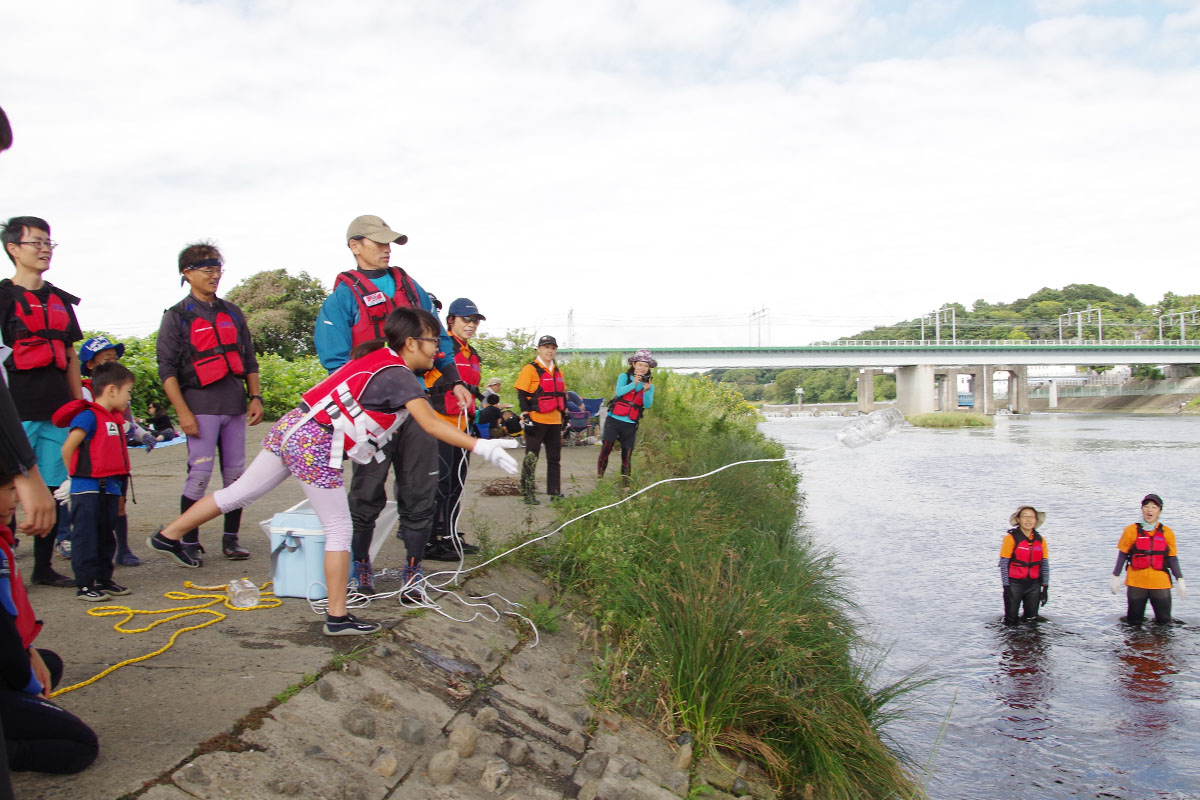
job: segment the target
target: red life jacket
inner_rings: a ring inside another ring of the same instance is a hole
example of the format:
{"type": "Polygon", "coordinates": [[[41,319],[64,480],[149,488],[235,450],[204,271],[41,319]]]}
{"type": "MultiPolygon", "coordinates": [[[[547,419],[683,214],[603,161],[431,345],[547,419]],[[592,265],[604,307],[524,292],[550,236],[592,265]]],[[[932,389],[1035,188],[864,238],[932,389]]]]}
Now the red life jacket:
{"type": "Polygon", "coordinates": [[[189,353],[183,362],[180,372],[180,385],[190,388],[203,388],[219,381],[230,374],[241,377],[246,373],[239,344],[238,325],[223,300],[216,300],[216,314],[212,321],[203,318],[195,311],[192,299],[188,297],[173,308],[179,314],[187,329],[189,353]]]}
{"type": "Polygon", "coordinates": [[[1008,533],[1014,538],[1015,546],[1009,564],[1009,577],[1013,579],[1039,579],[1041,564],[1044,559],[1044,549],[1042,536],[1035,531],[1032,539],[1028,539],[1018,528],[1008,533]]]}
{"type": "Polygon", "coordinates": [[[37,619],[29,602],[26,589],[16,564],[12,550],[14,539],[12,530],[0,523],[0,556],[4,560],[0,567],[0,608],[14,618],[14,622],[24,648],[28,649],[44,625],[37,619]]]}
{"type": "Polygon", "coordinates": [[[334,290],[341,284],[347,285],[356,301],[358,311],[357,318],[352,328],[352,347],[371,340],[384,337],[384,322],[391,311],[398,307],[421,308],[414,283],[401,268],[387,267],[396,287],[395,296],[391,298],[382,291],[360,270],[351,270],[340,273],[335,281],[334,290]]]}
{"type": "Polygon", "coordinates": [[[389,413],[361,408],[358,401],[372,378],[383,370],[391,368],[407,368],[403,360],[389,348],[384,347],[347,363],[303,394],[303,401],[309,409],[302,420],[283,436],[284,441],[302,424],[311,419],[331,430],[333,437],[328,464],[331,468],[340,469],[345,456],[358,463],[364,464],[385,459],[382,448],[408,416],[407,410],[389,413]]]}
{"type": "Polygon", "coordinates": [[[643,399],[646,384],[642,383],[640,388],[633,389],[613,401],[611,405],[611,411],[615,414],[626,417],[636,423],[644,410],[643,399]]]}
{"type": "Polygon", "coordinates": [[[547,371],[537,362],[530,362],[538,374],[538,386],[532,394],[538,412],[545,413],[565,410],[566,405],[565,382],[560,371],[556,366],[553,374],[547,371]]]}
{"type": "Polygon", "coordinates": [[[96,430],[91,438],[73,454],[70,469],[70,476],[98,478],[123,476],[131,473],[124,427],[125,420],[122,412],[111,412],[94,402],[83,400],[72,400],[59,408],[52,416],[53,423],[59,427],[69,427],[75,416],[85,410],[92,410],[96,417],[96,430]]]}
{"type": "MultiPolygon", "coordinates": [[[[443,378],[442,373],[435,368],[429,371],[426,376],[426,383],[430,390],[430,402],[435,411],[446,416],[455,417],[464,411],[453,391],[453,384],[443,378]]],[[[454,355],[454,360],[460,379],[473,396],[478,392],[478,385],[481,378],[481,362],[478,354],[467,341],[460,340],[452,335],[453,339],[457,346],[454,355]]],[[[465,412],[469,415],[474,414],[475,402],[472,398],[465,412]]]]}
{"type": "Polygon", "coordinates": [[[1129,550],[1130,562],[1130,568],[1137,570],[1149,568],[1163,571],[1167,570],[1166,561],[1169,552],[1169,548],[1163,532],[1161,523],[1157,524],[1153,531],[1147,533],[1141,523],[1137,523],[1137,534],[1134,541],[1129,550]]]}
{"type": "Polygon", "coordinates": [[[77,303],[78,299],[60,292],[50,284],[45,284],[49,289],[45,303],[34,293],[8,280],[3,283],[9,289],[14,299],[10,330],[13,339],[11,361],[14,369],[28,370],[51,366],[65,371],[68,359],[68,331],[72,319],[67,305],[77,303]]]}

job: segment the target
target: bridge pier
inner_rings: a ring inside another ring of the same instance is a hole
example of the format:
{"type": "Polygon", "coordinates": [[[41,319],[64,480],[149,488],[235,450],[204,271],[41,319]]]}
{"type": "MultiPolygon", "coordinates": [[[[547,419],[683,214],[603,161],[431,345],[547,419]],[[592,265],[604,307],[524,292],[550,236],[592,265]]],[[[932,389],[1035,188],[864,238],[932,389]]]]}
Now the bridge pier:
{"type": "Polygon", "coordinates": [[[902,413],[906,415],[929,413],[935,411],[934,378],[934,367],[930,363],[896,368],[897,392],[897,404],[902,413]]]}
{"type": "Polygon", "coordinates": [[[980,365],[970,369],[971,379],[971,388],[973,399],[973,412],[983,414],[995,414],[994,383],[994,368],[986,365],[980,365]]]}
{"type": "Polygon", "coordinates": [[[958,406],[957,391],[957,371],[951,368],[940,372],[935,373],[935,384],[937,391],[937,410],[944,412],[955,412],[958,406]]]}
{"type": "Polygon", "coordinates": [[[874,377],[881,372],[877,369],[861,369],[857,376],[857,386],[856,390],[857,410],[864,413],[869,413],[876,409],[874,398],[874,377]]]}

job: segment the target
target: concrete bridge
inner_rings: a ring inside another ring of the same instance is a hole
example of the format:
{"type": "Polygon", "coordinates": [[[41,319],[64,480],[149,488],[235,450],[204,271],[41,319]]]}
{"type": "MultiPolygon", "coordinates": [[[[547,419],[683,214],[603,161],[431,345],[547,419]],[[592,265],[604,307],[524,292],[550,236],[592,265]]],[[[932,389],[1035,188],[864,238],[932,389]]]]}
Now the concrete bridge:
{"type": "MultiPolygon", "coordinates": [[[[996,373],[1008,373],[1010,388],[1008,407],[1013,413],[1029,413],[1027,369],[1031,365],[1122,364],[1178,365],[1200,363],[1200,340],[984,340],[926,341],[840,340],[793,347],[739,347],[655,348],[653,352],[661,368],[691,371],[743,368],[858,368],[858,407],[866,412],[873,408],[873,378],[884,367],[894,368],[897,380],[897,403],[904,414],[957,409],[958,374],[970,374],[975,412],[994,414],[997,408],[991,389],[996,373]]],[[[561,348],[558,356],[567,362],[572,357],[606,358],[614,353],[628,355],[630,349],[594,348],[561,348]]]]}

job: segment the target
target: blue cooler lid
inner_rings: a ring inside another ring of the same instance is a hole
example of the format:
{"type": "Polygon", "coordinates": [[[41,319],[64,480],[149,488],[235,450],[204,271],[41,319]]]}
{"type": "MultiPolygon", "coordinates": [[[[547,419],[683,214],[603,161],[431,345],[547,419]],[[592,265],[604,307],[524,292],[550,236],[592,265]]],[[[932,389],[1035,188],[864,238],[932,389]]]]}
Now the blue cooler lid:
{"type": "Polygon", "coordinates": [[[319,519],[314,511],[310,509],[306,510],[278,512],[272,518],[270,524],[270,532],[277,534],[290,533],[294,535],[324,535],[319,519]]]}

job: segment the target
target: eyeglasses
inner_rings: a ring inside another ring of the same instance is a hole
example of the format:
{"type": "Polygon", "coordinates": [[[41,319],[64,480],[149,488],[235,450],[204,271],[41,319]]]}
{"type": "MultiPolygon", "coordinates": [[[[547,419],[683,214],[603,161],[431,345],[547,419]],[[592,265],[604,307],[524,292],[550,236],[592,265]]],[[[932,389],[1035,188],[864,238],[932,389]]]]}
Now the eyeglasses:
{"type": "Polygon", "coordinates": [[[477,315],[473,316],[463,317],[464,323],[474,324],[478,325],[482,320],[483,322],[483,317],[477,315]]]}
{"type": "Polygon", "coordinates": [[[58,245],[58,243],[50,240],[32,240],[30,241],[26,241],[18,242],[18,244],[32,246],[39,250],[44,248],[53,251],[58,245]]]}
{"type": "Polygon", "coordinates": [[[436,337],[410,337],[415,340],[425,342],[432,342],[436,343],[440,342],[440,338],[436,337]]]}
{"type": "Polygon", "coordinates": [[[191,267],[184,270],[188,272],[199,272],[207,276],[215,276],[223,274],[223,267],[191,267]]]}

